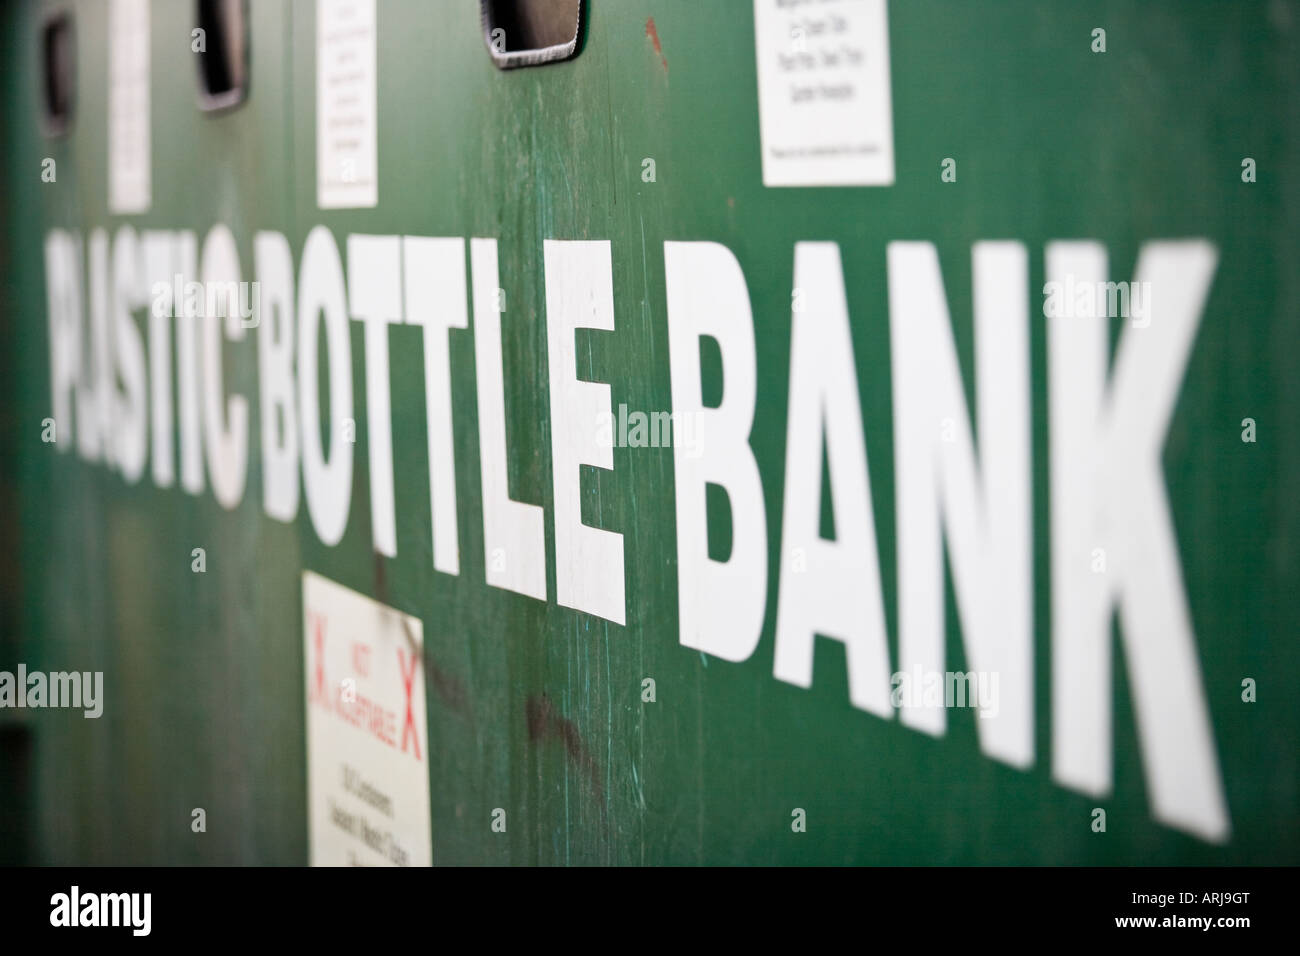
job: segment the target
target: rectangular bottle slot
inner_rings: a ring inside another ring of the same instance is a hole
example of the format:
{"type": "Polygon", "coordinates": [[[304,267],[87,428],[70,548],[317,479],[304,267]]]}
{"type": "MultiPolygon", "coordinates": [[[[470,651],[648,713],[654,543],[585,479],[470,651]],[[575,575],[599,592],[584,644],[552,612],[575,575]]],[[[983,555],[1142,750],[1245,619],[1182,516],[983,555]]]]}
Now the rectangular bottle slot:
{"type": "Polygon", "coordinates": [[[502,69],[536,65],[573,58],[577,52],[582,22],[583,0],[480,0],[485,43],[496,65],[502,69]]]}
{"type": "Polygon", "coordinates": [[[196,26],[191,35],[191,50],[198,59],[200,88],[199,93],[200,107],[205,110],[218,110],[236,105],[246,97],[248,80],[248,51],[247,0],[197,0],[196,26]]]}

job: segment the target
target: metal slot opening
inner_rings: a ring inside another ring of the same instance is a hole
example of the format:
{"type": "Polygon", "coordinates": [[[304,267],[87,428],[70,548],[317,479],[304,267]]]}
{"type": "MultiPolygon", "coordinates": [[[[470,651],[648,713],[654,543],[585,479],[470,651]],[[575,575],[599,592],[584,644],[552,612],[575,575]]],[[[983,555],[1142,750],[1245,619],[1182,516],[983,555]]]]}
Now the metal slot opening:
{"type": "Polygon", "coordinates": [[[484,39],[494,62],[501,70],[569,59],[577,54],[583,14],[583,0],[480,0],[484,39]]]}
{"type": "Polygon", "coordinates": [[[64,11],[47,18],[42,28],[41,40],[42,80],[41,86],[44,123],[48,135],[59,135],[66,131],[70,122],[73,104],[74,84],[74,51],[71,16],[64,11]]]}
{"type": "Polygon", "coordinates": [[[242,102],[246,96],[248,76],[247,0],[197,0],[196,28],[192,35],[191,49],[198,58],[200,84],[199,103],[202,109],[211,111],[228,108],[242,102]]]}

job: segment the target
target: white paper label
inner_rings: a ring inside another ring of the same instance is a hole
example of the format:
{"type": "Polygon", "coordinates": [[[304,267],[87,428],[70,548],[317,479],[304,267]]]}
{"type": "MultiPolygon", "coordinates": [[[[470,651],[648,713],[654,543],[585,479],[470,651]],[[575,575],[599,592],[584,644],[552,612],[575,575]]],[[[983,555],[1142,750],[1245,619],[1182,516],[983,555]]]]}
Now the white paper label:
{"type": "Polygon", "coordinates": [[[893,185],[894,168],[888,34],[886,0],[754,0],[754,7],[763,181],[765,186],[834,186],[893,185]]]}
{"type": "Polygon", "coordinates": [[[108,185],[109,211],[114,214],[134,214],[148,211],[151,203],[150,74],[150,29],[148,0],[111,0],[108,10],[109,53],[108,102],[108,185]]]}
{"type": "Polygon", "coordinates": [[[310,858],[312,865],[394,865],[427,866],[432,864],[428,746],[421,622],[309,571],[303,573],[307,710],[310,858]]]}
{"type": "Polygon", "coordinates": [[[377,205],[377,159],[376,14],[375,0],[317,0],[317,199],[319,208],[373,207],[377,205]]]}

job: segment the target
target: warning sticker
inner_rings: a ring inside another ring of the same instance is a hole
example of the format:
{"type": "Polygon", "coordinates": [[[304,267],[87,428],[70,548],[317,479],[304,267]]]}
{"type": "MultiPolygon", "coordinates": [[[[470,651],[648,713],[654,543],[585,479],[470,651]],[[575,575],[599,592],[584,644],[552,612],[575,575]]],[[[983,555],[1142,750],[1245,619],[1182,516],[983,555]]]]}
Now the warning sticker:
{"type": "Polygon", "coordinates": [[[763,180],[765,186],[853,186],[894,184],[894,167],[888,31],[886,0],[754,0],[755,29],[763,180]]]}
{"type": "Polygon", "coordinates": [[[319,208],[373,207],[377,205],[377,161],[376,0],[318,0],[316,65],[317,77],[317,199],[319,208]]]}
{"type": "Polygon", "coordinates": [[[427,866],[432,864],[427,728],[421,622],[309,571],[303,574],[306,667],[310,857],[312,865],[390,865],[427,866]]]}
{"type": "Polygon", "coordinates": [[[116,214],[134,214],[147,212],[151,204],[150,70],[149,0],[112,0],[108,8],[109,58],[108,94],[108,199],[110,212],[116,214]]]}

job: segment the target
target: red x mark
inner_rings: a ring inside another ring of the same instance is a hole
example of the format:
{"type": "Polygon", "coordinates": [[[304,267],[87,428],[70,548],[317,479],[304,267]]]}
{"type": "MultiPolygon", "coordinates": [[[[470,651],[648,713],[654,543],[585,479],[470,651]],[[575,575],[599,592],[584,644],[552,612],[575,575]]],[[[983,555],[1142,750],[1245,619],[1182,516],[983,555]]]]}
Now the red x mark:
{"type": "Polygon", "coordinates": [[[413,739],[416,759],[421,760],[418,736],[413,711],[412,695],[415,670],[419,659],[413,654],[410,660],[410,667],[408,672],[405,654],[398,647],[399,665],[406,698],[405,720],[403,729],[402,746],[402,751],[406,752],[408,731],[413,739]]]}

